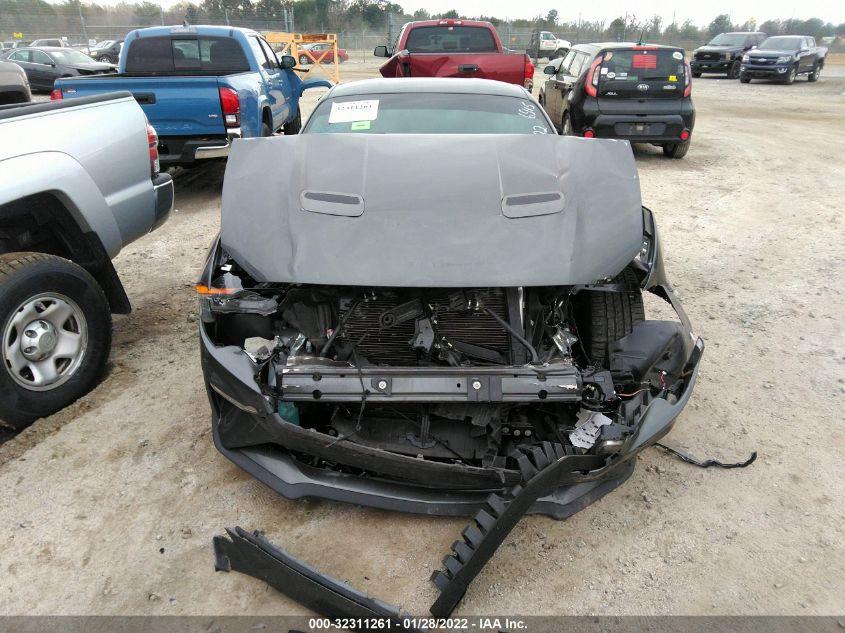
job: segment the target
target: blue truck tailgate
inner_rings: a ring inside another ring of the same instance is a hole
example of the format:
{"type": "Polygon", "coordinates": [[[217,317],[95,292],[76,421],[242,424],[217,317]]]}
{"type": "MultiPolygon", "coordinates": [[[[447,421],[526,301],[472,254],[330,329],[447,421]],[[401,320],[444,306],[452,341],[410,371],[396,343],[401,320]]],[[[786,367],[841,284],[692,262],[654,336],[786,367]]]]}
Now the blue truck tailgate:
{"type": "Polygon", "coordinates": [[[120,76],[107,79],[66,78],[56,81],[56,87],[61,89],[65,97],[79,97],[125,90],[131,92],[141,106],[150,122],[155,128],[160,137],[173,136],[197,136],[222,135],[226,133],[222,115],[217,77],[197,76],[163,77],[143,77],[120,76]]]}

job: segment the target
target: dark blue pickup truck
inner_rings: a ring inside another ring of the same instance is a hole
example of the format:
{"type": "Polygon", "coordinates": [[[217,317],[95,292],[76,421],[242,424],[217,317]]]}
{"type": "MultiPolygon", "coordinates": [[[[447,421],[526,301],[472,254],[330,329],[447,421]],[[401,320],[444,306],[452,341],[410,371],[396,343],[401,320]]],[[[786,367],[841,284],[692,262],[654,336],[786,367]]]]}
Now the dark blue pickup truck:
{"type": "Polygon", "coordinates": [[[200,160],[226,157],[233,139],[267,136],[280,129],[286,134],[297,134],[301,126],[299,99],[305,89],[332,85],[324,79],[301,80],[293,70],[296,60],[289,56],[278,58],[270,46],[259,33],[247,29],[218,26],[147,27],[130,32],[125,39],[118,74],[59,79],[55,82],[52,98],[57,99],[124,91],[131,92],[158,133],[161,166],[191,165],[200,160]]]}
{"type": "Polygon", "coordinates": [[[807,36],[788,35],[769,37],[757,47],[748,51],[742,58],[740,77],[741,83],[749,83],[752,78],[773,79],[791,85],[799,74],[806,74],[810,82],[817,81],[825,62],[827,48],[816,46],[815,38],[807,36]]]}

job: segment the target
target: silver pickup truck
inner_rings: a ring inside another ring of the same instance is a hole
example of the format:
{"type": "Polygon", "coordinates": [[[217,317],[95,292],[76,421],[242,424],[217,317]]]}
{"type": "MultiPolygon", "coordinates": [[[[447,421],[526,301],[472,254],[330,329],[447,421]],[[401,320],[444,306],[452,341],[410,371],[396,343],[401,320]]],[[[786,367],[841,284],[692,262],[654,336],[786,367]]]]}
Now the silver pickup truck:
{"type": "Polygon", "coordinates": [[[0,419],[17,428],[56,411],[88,392],[99,381],[111,348],[111,313],[129,313],[131,305],[111,261],[122,247],[163,224],[172,209],[174,192],[171,176],[159,173],[156,133],[130,93],[113,94],[48,103],[0,106],[0,337],[0,419]]]}

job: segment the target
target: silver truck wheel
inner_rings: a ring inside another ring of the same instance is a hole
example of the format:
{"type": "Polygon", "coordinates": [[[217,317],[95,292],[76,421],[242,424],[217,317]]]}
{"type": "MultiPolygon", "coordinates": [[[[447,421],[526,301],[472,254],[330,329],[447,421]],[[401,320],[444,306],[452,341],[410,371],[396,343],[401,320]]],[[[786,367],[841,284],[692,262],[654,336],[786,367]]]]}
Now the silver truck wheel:
{"type": "Polygon", "coordinates": [[[59,293],[42,293],[25,301],[13,312],[4,329],[2,355],[12,379],[21,386],[30,390],[41,391],[52,389],[66,382],[78,369],[87,347],[88,333],[87,323],[82,311],[74,301],[59,293]]]}
{"type": "Polygon", "coordinates": [[[111,313],[108,301],[102,289],[90,273],[75,263],[57,256],[40,253],[10,253],[0,255],[0,358],[0,420],[19,429],[36,419],[56,412],[90,391],[97,383],[105,368],[111,345],[111,313]]]}

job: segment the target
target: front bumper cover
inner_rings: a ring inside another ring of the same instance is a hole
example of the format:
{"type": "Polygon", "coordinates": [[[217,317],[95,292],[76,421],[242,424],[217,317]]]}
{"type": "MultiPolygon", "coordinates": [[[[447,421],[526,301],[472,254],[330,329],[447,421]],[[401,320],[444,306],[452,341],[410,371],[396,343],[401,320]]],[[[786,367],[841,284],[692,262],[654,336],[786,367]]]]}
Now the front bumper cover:
{"type": "MultiPolygon", "coordinates": [[[[501,491],[520,482],[520,473],[511,469],[474,467],[418,459],[373,448],[291,424],[279,416],[266,397],[261,394],[254,378],[255,366],[239,347],[219,347],[210,340],[204,328],[200,328],[202,364],[212,408],[212,429],[216,447],[230,460],[287,498],[318,497],[392,510],[435,515],[465,516],[472,513],[491,492],[501,491]],[[295,453],[303,453],[379,476],[368,476],[325,470],[305,465],[296,459],[295,453]]],[[[687,342],[685,353],[688,377],[681,392],[669,399],[641,394],[626,401],[626,419],[638,427],[656,428],[655,438],[668,432],[692,393],[704,342],[691,338],[686,317],[669,285],[658,288],[678,311],[687,342]]],[[[584,481],[562,483],[536,500],[528,511],[562,519],[587,506],[625,481],[631,472],[615,469],[584,481]]]]}

